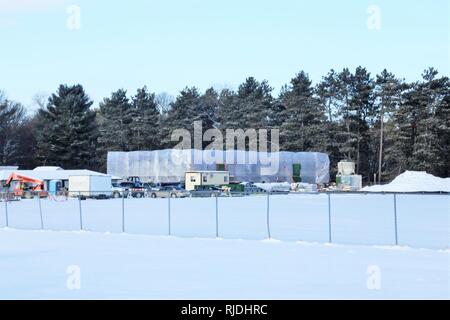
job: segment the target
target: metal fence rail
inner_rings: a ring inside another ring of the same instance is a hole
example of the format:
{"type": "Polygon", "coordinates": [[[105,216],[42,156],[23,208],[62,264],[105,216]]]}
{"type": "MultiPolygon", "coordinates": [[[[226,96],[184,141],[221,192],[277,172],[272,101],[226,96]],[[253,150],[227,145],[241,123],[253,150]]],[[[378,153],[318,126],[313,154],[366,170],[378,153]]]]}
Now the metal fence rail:
{"type": "MultiPolygon", "coordinates": [[[[328,243],[334,242],[334,228],[336,224],[336,218],[335,213],[337,208],[335,202],[343,197],[377,195],[382,195],[392,201],[392,219],[391,223],[392,227],[392,245],[408,245],[399,241],[399,235],[398,196],[417,195],[424,197],[431,195],[442,197],[448,201],[449,205],[447,212],[449,225],[448,229],[450,229],[450,197],[448,193],[387,193],[383,192],[377,193],[340,193],[331,192],[327,193],[303,193],[298,195],[319,196],[326,196],[326,212],[320,214],[326,214],[327,223],[326,227],[328,235],[328,243]]],[[[44,230],[51,230],[48,226],[51,219],[46,220],[46,213],[41,202],[46,201],[47,208],[49,201],[59,201],[72,200],[65,194],[58,195],[59,198],[43,199],[36,194],[34,199],[24,200],[15,200],[11,193],[0,193],[0,199],[3,203],[4,219],[4,226],[8,228],[14,228],[15,226],[11,224],[11,206],[18,207],[19,201],[26,203],[36,202],[35,208],[33,204],[31,210],[36,212],[39,217],[39,229],[44,230]]],[[[271,219],[278,217],[276,212],[273,208],[272,200],[280,194],[268,192],[266,193],[243,198],[258,198],[258,203],[262,202],[265,196],[265,219],[266,237],[270,240],[273,236],[272,227],[274,224],[271,219]]],[[[214,208],[211,213],[214,218],[215,229],[214,234],[216,238],[221,238],[221,200],[232,197],[243,196],[243,194],[231,194],[209,193],[214,203],[214,208]]],[[[131,194],[124,194],[120,198],[115,200],[113,209],[120,207],[120,216],[121,214],[120,228],[122,233],[127,232],[127,217],[132,213],[132,209],[127,209],[127,204],[131,204],[132,198],[131,194]]],[[[80,191],[79,196],[73,199],[78,202],[77,206],[79,226],[76,228],[80,230],[87,230],[85,222],[86,217],[87,218],[94,213],[88,210],[83,203],[86,197],[81,195],[84,193],[80,191]]],[[[175,235],[173,228],[173,213],[172,202],[175,201],[175,196],[169,192],[164,197],[167,202],[167,209],[165,209],[167,216],[167,235],[171,236],[175,235]]],[[[149,199],[147,201],[144,206],[153,201],[149,199]]],[[[297,203],[301,204],[301,198],[300,196],[297,203]]],[[[427,219],[425,213],[423,219],[427,219]]],[[[189,202],[184,202],[188,206],[189,202]]],[[[109,200],[101,200],[108,202],[109,200]]]]}

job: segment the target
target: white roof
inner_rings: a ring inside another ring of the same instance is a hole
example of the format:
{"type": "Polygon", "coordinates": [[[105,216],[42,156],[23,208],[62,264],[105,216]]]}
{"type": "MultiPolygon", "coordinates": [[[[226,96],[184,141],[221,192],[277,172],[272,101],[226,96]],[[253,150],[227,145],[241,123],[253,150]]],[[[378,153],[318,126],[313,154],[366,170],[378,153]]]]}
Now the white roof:
{"type": "MultiPolygon", "coordinates": [[[[32,178],[43,180],[68,180],[70,176],[108,176],[108,175],[101,173],[93,171],[87,170],[62,170],[56,170],[0,170],[0,180],[7,180],[10,175],[15,172],[15,173],[26,176],[32,178]]],[[[113,176],[112,179],[116,179],[113,176]]]]}
{"type": "Polygon", "coordinates": [[[0,166],[0,171],[3,170],[18,170],[19,167],[17,166],[0,166]]]}
{"type": "Polygon", "coordinates": [[[49,171],[64,170],[60,167],[54,166],[40,166],[42,167],[37,167],[33,170],[36,171],[49,171]]]}

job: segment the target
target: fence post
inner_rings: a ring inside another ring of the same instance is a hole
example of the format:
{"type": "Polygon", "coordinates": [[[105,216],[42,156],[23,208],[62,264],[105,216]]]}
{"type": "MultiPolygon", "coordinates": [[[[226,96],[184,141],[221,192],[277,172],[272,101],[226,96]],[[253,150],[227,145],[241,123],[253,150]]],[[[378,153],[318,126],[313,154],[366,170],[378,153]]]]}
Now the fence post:
{"type": "Polygon", "coordinates": [[[218,195],[217,193],[215,198],[216,220],[216,238],[219,238],[219,221],[218,204],[218,195]]]}
{"type": "Polygon", "coordinates": [[[5,200],[4,198],[5,204],[5,216],[6,228],[10,227],[9,226],[8,208],[8,193],[5,194],[5,200]]]}
{"type": "Polygon", "coordinates": [[[172,235],[171,228],[171,198],[169,190],[168,193],[168,235],[170,236],[172,235]]]}
{"type": "Polygon", "coordinates": [[[39,210],[40,216],[41,230],[45,229],[44,228],[43,216],[41,202],[40,196],[39,193],[37,197],[38,199],[39,210]]]}
{"type": "Polygon", "coordinates": [[[122,201],[122,233],[125,233],[125,192],[123,192],[122,201]]]}
{"type": "Polygon", "coordinates": [[[394,193],[394,214],[395,232],[395,243],[397,247],[399,245],[398,238],[398,226],[397,209],[397,195],[398,194],[394,193]]]}
{"type": "Polygon", "coordinates": [[[332,243],[332,229],[331,212],[331,193],[328,193],[328,212],[329,228],[328,227],[329,235],[329,243],[332,243]]]}
{"type": "Polygon", "coordinates": [[[270,221],[270,191],[267,191],[267,226],[268,238],[271,239],[270,221]]]}
{"type": "Polygon", "coordinates": [[[80,225],[80,230],[83,230],[83,222],[82,213],[81,196],[81,192],[79,192],[78,203],[79,201],[79,209],[80,225]]]}

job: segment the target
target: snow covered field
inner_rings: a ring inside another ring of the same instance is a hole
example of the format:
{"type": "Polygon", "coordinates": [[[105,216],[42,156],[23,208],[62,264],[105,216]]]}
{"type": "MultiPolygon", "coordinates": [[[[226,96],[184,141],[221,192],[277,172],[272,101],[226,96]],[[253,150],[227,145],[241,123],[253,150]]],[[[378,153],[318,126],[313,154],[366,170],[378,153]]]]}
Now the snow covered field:
{"type": "MultiPolygon", "coordinates": [[[[340,244],[373,245],[395,245],[395,220],[393,195],[365,194],[337,194],[331,196],[331,212],[332,242],[340,244]]],[[[448,249],[450,245],[450,195],[397,195],[398,240],[400,245],[422,248],[448,249]]],[[[306,195],[279,195],[270,197],[270,229],[272,238],[288,241],[328,242],[329,232],[328,199],[327,195],[306,195]]],[[[241,198],[218,198],[218,214],[219,234],[220,238],[259,240],[268,238],[267,217],[267,196],[256,196],[241,198]]],[[[181,237],[216,238],[216,199],[212,198],[170,199],[170,209],[171,235],[181,237]]],[[[125,233],[155,235],[168,235],[169,230],[168,199],[125,199],[125,233]]],[[[122,229],[122,199],[101,201],[89,200],[81,202],[83,229],[89,231],[121,233],[122,229]]],[[[44,230],[73,231],[80,230],[80,209],[78,200],[70,200],[66,202],[57,202],[42,199],[41,204],[44,230]]],[[[37,230],[41,228],[39,205],[37,199],[8,203],[8,219],[10,228],[37,230]]],[[[0,227],[6,226],[5,204],[0,202],[0,227]]]]}
{"type": "Polygon", "coordinates": [[[125,235],[122,231],[122,200],[81,201],[83,229],[87,231],[80,231],[79,200],[60,202],[41,200],[41,207],[45,231],[39,231],[41,223],[38,199],[7,203],[9,228],[2,228],[6,225],[5,203],[0,203],[0,298],[39,298],[71,298],[237,299],[362,298],[366,299],[393,298],[450,298],[450,197],[442,195],[397,195],[398,232],[400,247],[391,246],[395,241],[393,195],[344,194],[331,196],[333,244],[328,244],[328,195],[286,195],[270,197],[270,227],[273,240],[267,240],[267,196],[240,198],[218,198],[218,210],[220,239],[216,239],[216,199],[170,199],[171,237],[167,237],[169,222],[169,199],[125,199],[125,235]],[[73,290],[73,276],[80,285],[79,290],[73,290]]]}
{"type": "Polygon", "coordinates": [[[275,241],[195,239],[190,239],[121,234],[109,234],[82,232],[21,231],[1,229],[0,234],[0,299],[48,299],[52,298],[71,299],[125,298],[152,299],[241,299],[359,298],[364,299],[427,298],[450,299],[450,250],[438,250],[391,247],[328,245],[319,244],[275,241]]]}

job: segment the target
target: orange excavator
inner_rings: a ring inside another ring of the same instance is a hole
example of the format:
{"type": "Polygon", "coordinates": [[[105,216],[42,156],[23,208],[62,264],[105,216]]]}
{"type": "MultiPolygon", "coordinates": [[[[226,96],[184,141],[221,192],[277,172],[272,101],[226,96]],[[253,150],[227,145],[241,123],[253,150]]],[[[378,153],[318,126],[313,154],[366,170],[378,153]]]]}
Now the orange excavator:
{"type": "Polygon", "coordinates": [[[14,196],[20,198],[27,199],[32,198],[36,195],[42,198],[47,197],[47,193],[44,189],[44,181],[37,179],[24,176],[16,173],[12,173],[9,177],[6,182],[6,186],[11,186],[12,183],[13,188],[14,196]]]}

